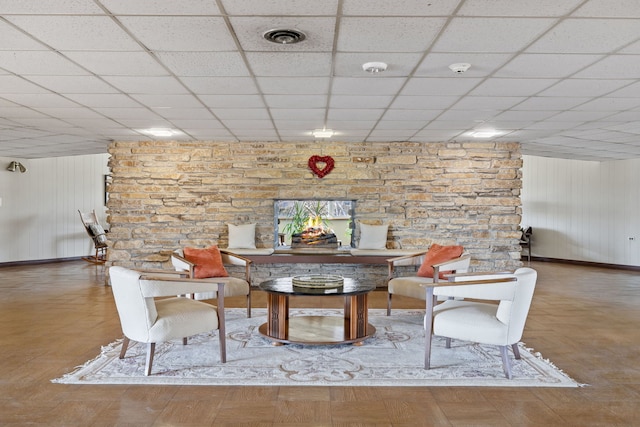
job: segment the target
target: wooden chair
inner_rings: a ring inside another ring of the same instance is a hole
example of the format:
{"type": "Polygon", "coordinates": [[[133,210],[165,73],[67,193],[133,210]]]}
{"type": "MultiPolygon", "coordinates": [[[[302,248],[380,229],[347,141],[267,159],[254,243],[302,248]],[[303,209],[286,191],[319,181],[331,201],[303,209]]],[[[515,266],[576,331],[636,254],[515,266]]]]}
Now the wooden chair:
{"type": "Polygon", "coordinates": [[[83,257],[82,259],[86,261],[98,264],[103,264],[106,262],[107,240],[106,232],[99,222],[94,209],[90,213],[85,213],[78,210],[82,223],[86,231],[93,243],[95,248],[95,255],[93,256],[83,257]]]}
{"type": "Polygon", "coordinates": [[[521,228],[521,232],[522,232],[520,240],[520,245],[523,250],[526,249],[527,251],[527,256],[528,262],[530,265],[531,257],[531,245],[532,227],[529,226],[525,228],[521,228]]]}

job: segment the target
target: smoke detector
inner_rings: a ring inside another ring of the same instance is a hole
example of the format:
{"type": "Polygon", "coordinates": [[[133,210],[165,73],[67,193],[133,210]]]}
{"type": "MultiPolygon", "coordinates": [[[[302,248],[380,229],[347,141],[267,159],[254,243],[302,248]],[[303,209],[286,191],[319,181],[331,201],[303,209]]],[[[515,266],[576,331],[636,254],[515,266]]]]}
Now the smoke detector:
{"type": "Polygon", "coordinates": [[[457,74],[461,74],[467,71],[471,66],[471,64],[467,63],[454,63],[449,66],[449,67],[453,72],[457,74]]]}
{"type": "Polygon", "coordinates": [[[367,62],[362,65],[363,70],[369,73],[374,74],[378,73],[383,72],[387,69],[387,64],[383,62],[367,62]]]}
{"type": "Polygon", "coordinates": [[[302,32],[298,30],[288,29],[273,29],[264,33],[263,36],[267,41],[278,44],[294,44],[302,41],[306,39],[306,35],[302,32]]]}

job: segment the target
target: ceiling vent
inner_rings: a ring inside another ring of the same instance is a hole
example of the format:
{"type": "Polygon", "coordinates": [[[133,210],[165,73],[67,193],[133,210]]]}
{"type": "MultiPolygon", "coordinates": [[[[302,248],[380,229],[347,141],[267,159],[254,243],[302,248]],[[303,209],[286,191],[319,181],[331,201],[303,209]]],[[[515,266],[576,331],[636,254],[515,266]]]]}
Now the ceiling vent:
{"type": "Polygon", "coordinates": [[[266,32],[263,35],[264,38],[269,41],[278,44],[294,44],[302,41],[306,39],[306,35],[300,31],[291,29],[274,29],[266,32]]]}

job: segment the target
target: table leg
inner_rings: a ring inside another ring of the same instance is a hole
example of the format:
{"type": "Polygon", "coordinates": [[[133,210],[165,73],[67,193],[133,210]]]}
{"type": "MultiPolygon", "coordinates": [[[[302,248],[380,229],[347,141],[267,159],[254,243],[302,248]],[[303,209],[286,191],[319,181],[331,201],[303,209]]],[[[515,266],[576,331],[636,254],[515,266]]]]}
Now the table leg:
{"type": "Polygon", "coordinates": [[[289,296],[283,295],[268,293],[267,296],[267,309],[268,313],[267,318],[267,335],[271,337],[284,340],[288,339],[289,307],[289,296]]]}
{"type": "Polygon", "coordinates": [[[430,369],[430,363],[431,349],[433,330],[433,319],[434,295],[434,290],[431,286],[426,288],[426,303],[425,326],[425,369],[430,369]]]}
{"type": "Polygon", "coordinates": [[[344,333],[348,339],[355,339],[363,337],[367,335],[368,319],[368,294],[361,294],[359,295],[355,295],[345,298],[345,307],[344,311],[345,323],[345,328],[347,327],[350,329],[344,333]]]}

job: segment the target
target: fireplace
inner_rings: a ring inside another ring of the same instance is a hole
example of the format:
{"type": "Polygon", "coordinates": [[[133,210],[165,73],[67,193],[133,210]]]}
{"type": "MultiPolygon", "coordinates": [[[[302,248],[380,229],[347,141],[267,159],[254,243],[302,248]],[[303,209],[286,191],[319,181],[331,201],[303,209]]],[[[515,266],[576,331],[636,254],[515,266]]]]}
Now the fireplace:
{"type": "Polygon", "coordinates": [[[356,200],[346,199],[279,199],[274,201],[274,223],[275,227],[274,242],[276,247],[289,247],[293,249],[336,249],[340,247],[354,247],[353,232],[355,225],[354,217],[356,200]]]}

